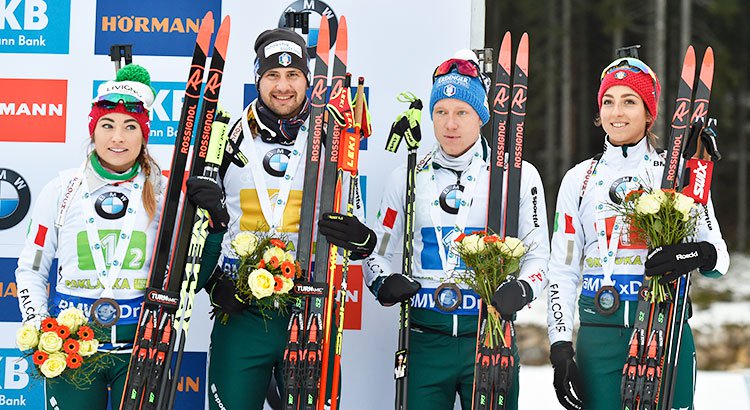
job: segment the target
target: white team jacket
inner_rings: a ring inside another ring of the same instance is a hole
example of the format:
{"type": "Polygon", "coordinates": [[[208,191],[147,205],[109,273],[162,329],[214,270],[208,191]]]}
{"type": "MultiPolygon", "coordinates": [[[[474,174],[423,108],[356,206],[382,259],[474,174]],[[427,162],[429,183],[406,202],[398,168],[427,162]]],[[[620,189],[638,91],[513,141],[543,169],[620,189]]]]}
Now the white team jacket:
{"type": "MultiPolygon", "coordinates": [[[[592,160],[583,161],[568,171],[562,180],[557,199],[555,227],[552,237],[552,250],[549,266],[549,279],[548,332],[551,343],[572,340],[575,307],[578,285],[582,282],[581,296],[593,298],[600,287],[604,276],[595,223],[597,216],[604,221],[608,244],[615,218],[615,211],[610,208],[617,195],[621,196],[640,186],[660,186],[664,167],[664,158],[647,143],[647,138],[643,138],[637,145],[626,148],[627,156],[623,155],[623,148],[614,146],[607,141],[601,158],[593,171],[592,160]],[[587,173],[591,173],[586,184],[585,194],[580,197],[587,173]]],[[[625,230],[621,236],[615,254],[613,278],[622,304],[637,303],[637,293],[642,281],[647,252],[646,246],[625,230]]],[[[708,276],[724,274],[728,270],[729,259],[726,245],[721,235],[711,200],[703,209],[696,240],[711,242],[716,248],[718,257],[714,272],[704,273],[708,276]]],[[[629,319],[626,314],[623,325],[629,327],[629,319]]]]}
{"type": "MultiPolygon", "coordinates": [[[[450,204],[462,200],[460,191],[450,189],[457,181],[457,174],[444,168],[434,169],[436,184],[432,185],[429,168],[433,166],[430,154],[418,163],[416,181],[416,193],[413,254],[413,277],[422,284],[422,289],[412,300],[412,306],[445,313],[437,308],[433,299],[434,290],[445,281],[454,282],[450,279],[451,273],[444,270],[440,256],[436,233],[430,214],[431,203],[440,200],[442,235],[446,238],[456,221],[455,207],[450,204]]],[[[540,294],[546,283],[547,262],[549,255],[549,240],[543,186],[538,172],[533,165],[524,161],[522,165],[521,193],[519,219],[519,236],[530,249],[523,261],[519,278],[530,284],[535,298],[540,294]]],[[[402,165],[393,171],[386,186],[378,213],[378,221],[373,228],[378,237],[378,246],[372,256],[366,259],[364,274],[369,286],[379,276],[401,271],[401,257],[403,246],[406,180],[406,166],[402,165]],[[400,256],[394,260],[395,253],[400,256]]],[[[464,232],[468,234],[473,231],[484,230],[486,226],[489,170],[486,160],[482,159],[483,164],[480,171],[467,223],[464,232]]],[[[478,315],[478,296],[472,292],[464,291],[462,305],[451,314],[478,315]]],[[[461,185],[466,185],[467,176],[462,172],[461,185]]],[[[458,270],[466,266],[459,261],[458,270]]]]}

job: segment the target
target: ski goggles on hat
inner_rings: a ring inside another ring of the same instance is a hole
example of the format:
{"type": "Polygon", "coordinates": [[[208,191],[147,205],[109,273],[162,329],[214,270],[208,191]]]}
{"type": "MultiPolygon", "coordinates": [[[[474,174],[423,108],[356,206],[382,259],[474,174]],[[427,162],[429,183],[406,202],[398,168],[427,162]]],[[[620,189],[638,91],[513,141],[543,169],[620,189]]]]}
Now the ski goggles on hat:
{"type": "Polygon", "coordinates": [[[450,59],[440,64],[435,70],[432,77],[434,83],[436,78],[449,73],[455,69],[460,74],[476,78],[480,77],[480,70],[477,64],[469,60],[457,59],[450,59]]]}
{"type": "Polygon", "coordinates": [[[602,81],[606,75],[618,69],[622,69],[637,73],[644,73],[650,75],[655,85],[657,81],[654,71],[642,61],[638,59],[630,57],[624,57],[626,58],[621,58],[614,61],[601,72],[600,81],[602,81]]]}
{"type": "Polygon", "coordinates": [[[146,112],[146,109],[141,101],[126,101],[123,99],[121,99],[114,101],[107,99],[103,99],[98,101],[92,104],[105,109],[112,110],[116,109],[119,104],[122,104],[125,110],[129,112],[136,113],[141,113],[146,112]]]}

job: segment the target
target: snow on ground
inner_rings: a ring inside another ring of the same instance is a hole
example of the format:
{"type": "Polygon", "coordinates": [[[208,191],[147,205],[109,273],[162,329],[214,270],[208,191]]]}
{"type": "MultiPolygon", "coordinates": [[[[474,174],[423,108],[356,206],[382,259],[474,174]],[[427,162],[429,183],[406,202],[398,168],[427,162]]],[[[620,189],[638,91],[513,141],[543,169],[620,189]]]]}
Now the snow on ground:
{"type": "MultiPolygon", "coordinates": [[[[750,371],[740,372],[710,372],[698,371],[696,391],[694,402],[694,408],[698,410],[716,410],[721,409],[744,410],[750,410],[750,371]]],[[[563,408],[558,403],[552,386],[553,374],[551,366],[522,366],[520,376],[519,410],[558,409],[563,408]]]]}

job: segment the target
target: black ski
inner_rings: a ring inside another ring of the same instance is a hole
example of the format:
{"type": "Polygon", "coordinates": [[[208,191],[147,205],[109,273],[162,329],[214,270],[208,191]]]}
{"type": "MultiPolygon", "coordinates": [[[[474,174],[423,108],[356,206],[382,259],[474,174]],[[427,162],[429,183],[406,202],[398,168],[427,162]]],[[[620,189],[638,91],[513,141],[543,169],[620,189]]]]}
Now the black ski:
{"type": "Polygon", "coordinates": [[[163,290],[164,281],[168,274],[166,271],[168,266],[173,233],[173,224],[177,214],[188,154],[192,139],[198,104],[201,92],[207,54],[214,23],[212,13],[208,12],[205,16],[199,29],[191,64],[186,89],[170,171],[170,176],[161,215],[161,221],[159,227],[150,269],[149,283],[142,307],[125,385],[121,406],[123,410],[138,409],[141,404],[143,387],[149,371],[148,363],[154,359],[154,349],[157,343],[155,331],[158,325],[156,316],[161,308],[176,309],[180,297],[176,292],[168,293],[163,290]]]}
{"type": "MultiPolygon", "coordinates": [[[[314,75],[311,87],[310,110],[304,181],[302,195],[303,199],[300,215],[300,224],[296,257],[301,267],[305,280],[310,280],[312,271],[313,231],[316,220],[317,190],[320,173],[321,144],[328,87],[328,76],[330,45],[330,36],[328,19],[324,15],[319,26],[314,75]]],[[[302,377],[305,357],[302,344],[305,333],[304,298],[299,298],[293,309],[289,325],[289,339],[284,355],[284,366],[285,382],[283,396],[284,410],[298,410],[302,377]]],[[[316,357],[317,351],[311,350],[312,357],[307,359],[321,360],[316,357]]],[[[306,285],[300,284],[296,290],[298,294],[305,293],[300,290],[306,285]]],[[[319,286],[322,295],[322,286],[319,286]]]]}

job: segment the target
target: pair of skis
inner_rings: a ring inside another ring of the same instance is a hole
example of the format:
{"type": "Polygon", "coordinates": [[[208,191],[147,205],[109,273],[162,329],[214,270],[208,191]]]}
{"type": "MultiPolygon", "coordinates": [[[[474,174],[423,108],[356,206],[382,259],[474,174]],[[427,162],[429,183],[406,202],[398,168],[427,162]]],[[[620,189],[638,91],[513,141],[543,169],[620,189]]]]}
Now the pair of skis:
{"type": "MultiPolygon", "coordinates": [[[[502,237],[509,236],[517,237],[520,200],[520,192],[523,140],[527,98],[529,42],[527,32],[522,35],[516,52],[515,65],[511,77],[511,33],[505,32],[498,55],[492,118],[491,147],[488,208],[487,213],[487,231],[497,234],[502,237]]],[[[506,408],[508,397],[514,382],[513,377],[514,362],[513,351],[515,331],[512,320],[502,319],[502,346],[490,346],[490,335],[486,333],[487,310],[483,307],[480,311],[472,404],[472,410],[500,410],[506,408]]]]}
{"type": "MultiPolygon", "coordinates": [[[[645,283],[640,289],[634,328],[628,347],[628,355],[623,370],[622,387],[622,410],[671,409],[676,379],[683,328],[686,318],[687,300],[690,284],[690,272],[669,285],[670,300],[653,304],[648,301],[649,289],[645,283]]],[[[694,98],[693,93],[696,65],[695,50],[689,45],[684,59],[669,139],[666,148],[666,161],[661,188],[681,190],[683,186],[681,180],[686,164],[691,164],[689,169],[702,170],[707,169],[712,158],[701,158],[705,153],[705,149],[699,149],[697,143],[703,132],[703,126],[706,122],[714,69],[714,58],[712,49],[708,46],[703,58],[694,98]],[[693,143],[688,140],[692,137],[696,138],[693,143]]],[[[707,200],[711,181],[703,179],[699,181],[701,194],[700,201],[707,200]]]]}
{"type": "MultiPolygon", "coordinates": [[[[341,179],[344,170],[340,168],[340,158],[351,155],[350,147],[357,150],[354,156],[358,158],[358,144],[354,147],[342,145],[342,136],[346,134],[346,128],[333,120],[326,121],[327,93],[328,89],[327,78],[330,54],[330,32],[328,17],[324,16],[320,25],[316,50],[316,62],[311,95],[310,129],[307,152],[297,259],[308,282],[295,284],[295,293],[303,297],[294,308],[289,325],[289,339],[284,355],[285,390],[283,404],[285,410],[322,410],[326,404],[326,396],[333,318],[334,285],[333,280],[337,257],[337,247],[328,243],[325,237],[318,232],[314,264],[312,260],[313,247],[312,232],[317,221],[316,204],[320,214],[341,211],[341,179]],[[323,134],[326,139],[325,158],[321,160],[323,134]]],[[[330,92],[331,98],[346,93],[346,102],[349,98],[346,80],[346,69],[348,44],[346,19],[343,15],[338,22],[330,92]]],[[[348,108],[340,106],[338,112],[352,118],[350,101],[348,108]]],[[[337,375],[340,358],[340,344],[337,348],[338,356],[333,373],[337,375]]],[[[334,377],[332,390],[338,390],[338,377],[334,377]]],[[[337,397],[332,395],[332,402],[337,402],[337,397]]],[[[340,303],[345,302],[345,294],[340,303]]],[[[353,177],[352,183],[357,187],[353,177]]],[[[356,171],[356,161],[353,166],[356,171]]]]}
{"type": "Polygon", "coordinates": [[[191,176],[203,175],[208,178],[216,178],[224,150],[224,132],[228,119],[224,117],[224,127],[218,127],[212,134],[212,123],[220,118],[216,109],[222,80],[230,27],[229,15],[224,18],[217,33],[211,64],[205,85],[201,113],[196,117],[202,88],[208,49],[214,28],[213,14],[209,11],[204,17],[199,30],[190,68],[166,192],[150,270],[149,282],[143,302],[121,405],[121,410],[146,409],[171,409],[174,405],[180,364],[191,317],[193,300],[209,216],[204,210],[195,208],[189,201],[183,200],[182,209],[178,216],[181,193],[189,150],[196,125],[197,131],[189,172],[191,176]],[[173,350],[178,333],[180,339],[175,368],[170,379],[169,369],[171,365],[173,350]],[[177,236],[173,238],[174,226],[179,226],[177,236]]]}
{"type": "MultiPolygon", "coordinates": [[[[396,153],[402,140],[406,140],[407,152],[407,175],[405,195],[405,211],[403,241],[402,274],[408,277],[412,277],[412,266],[415,210],[414,206],[416,199],[416,183],[417,151],[421,138],[421,111],[423,107],[422,101],[418,99],[411,93],[406,92],[399,94],[398,101],[410,103],[409,108],[405,113],[399,115],[392,126],[386,146],[387,151],[396,153]]],[[[396,382],[395,410],[406,410],[408,401],[407,388],[409,357],[409,334],[410,328],[409,315],[411,302],[408,300],[401,303],[399,328],[398,345],[394,362],[396,366],[394,370],[396,382]]]]}

